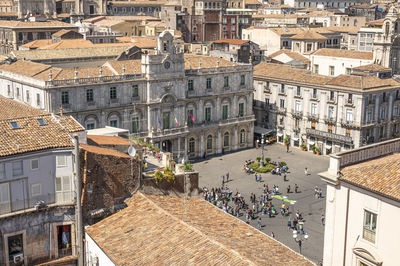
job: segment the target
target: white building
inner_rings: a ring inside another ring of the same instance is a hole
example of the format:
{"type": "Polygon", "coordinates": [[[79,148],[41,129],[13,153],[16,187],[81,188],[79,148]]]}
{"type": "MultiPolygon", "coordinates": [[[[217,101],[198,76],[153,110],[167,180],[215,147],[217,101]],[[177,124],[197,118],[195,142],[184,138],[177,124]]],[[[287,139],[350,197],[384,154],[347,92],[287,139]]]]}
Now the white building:
{"type": "Polygon", "coordinates": [[[254,69],[254,112],[256,116],[256,126],[276,130],[278,137],[278,142],[282,143],[286,134],[290,139],[290,145],[297,147],[301,145],[309,150],[316,146],[323,154],[356,148],[371,142],[384,141],[400,134],[400,83],[392,78],[379,79],[376,73],[370,74],[366,71],[357,75],[342,75],[335,77],[325,76],[311,73],[309,70],[292,68],[281,64],[259,63],[254,69]]]}
{"type": "Polygon", "coordinates": [[[321,179],[327,182],[324,246],[323,264],[328,266],[335,265],[362,266],[391,265],[398,265],[400,258],[398,240],[400,236],[400,230],[398,223],[400,216],[400,138],[395,139],[332,155],[330,159],[330,165],[328,171],[320,173],[321,179]]]}
{"type": "Polygon", "coordinates": [[[75,207],[76,185],[74,181],[73,148],[72,134],[78,134],[81,141],[85,141],[85,129],[69,116],[57,116],[45,113],[28,106],[0,96],[0,229],[0,248],[1,252],[0,265],[22,265],[15,262],[31,265],[68,255],[76,255],[75,226],[75,207]]]}
{"type": "Polygon", "coordinates": [[[362,66],[369,65],[373,63],[373,52],[368,52],[347,50],[337,49],[324,48],[316,51],[310,55],[311,67],[313,73],[329,76],[337,76],[345,74],[347,75],[351,74],[351,69],[357,67],[362,66]]]}
{"type": "Polygon", "coordinates": [[[165,151],[171,152],[176,156],[200,157],[253,146],[253,128],[254,116],[252,110],[252,88],[253,84],[252,65],[245,64],[239,65],[219,58],[184,54],[176,50],[173,36],[167,31],[159,36],[156,54],[143,54],[141,60],[121,60],[109,61],[100,67],[92,67],[72,69],[61,68],[24,61],[20,61],[0,66],[0,94],[53,113],[59,112],[61,107],[65,114],[71,114],[88,129],[110,126],[128,129],[138,137],[146,140],[165,151]]]}

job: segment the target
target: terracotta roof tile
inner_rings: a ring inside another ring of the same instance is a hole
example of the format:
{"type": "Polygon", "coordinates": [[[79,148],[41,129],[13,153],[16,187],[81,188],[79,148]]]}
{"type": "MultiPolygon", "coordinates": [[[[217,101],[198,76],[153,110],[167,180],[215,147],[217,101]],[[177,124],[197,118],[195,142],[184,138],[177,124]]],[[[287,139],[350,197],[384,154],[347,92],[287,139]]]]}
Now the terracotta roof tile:
{"type": "Polygon", "coordinates": [[[364,90],[377,89],[387,89],[395,87],[396,88],[400,87],[400,83],[394,79],[391,78],[387,79],[381,79],[375,76],[365,76],[345,75],[339,75],[325,84],[332,85],[344,87],[364,90]]]}
{"type": "Polygon", "coordinates": [[[128,155],[112,149],[104,148],[92,145],[90,145],[80,144],[80,147],[86,151],[93,153],[109,156],[119,157],[124,158],[130,158],[130,156],[128,155]]]}
{"type": "Polygon", "coordinates": [[[382,194],[394,200],[400,201],[400,154],[394,154],[373,160],[346,167],[341,170],[342,176],[340,179],[371,191],[382,194]]]}
{"type": "Polygon", "coordinates": [[[108,146],[115,145],[129,145],[131,144],[128,139],[116,136],[108,136],[92,135],[88,135],[87,137],[88,143],[95,145],[110,145],[108,146]]]}
{"type": "Polygon", "coordinates": [[[246,43],[250,41],[247,40],[235,39],[220,39],[215,41],[212,43],[222,44],[224,43],[236,45],[241,45],[246,43]]]}
{"type": "Polygon", "coordinates": [[[376,64],[368,64],[370,65],[366,65],[352,68],[353,70],[368,71],[375,72],[386,71],[390,71],[393,69],[385,67],[384,67],[380,65],[376,64]]]}
{"type": "Polygon", "coordinates": [[[87,227],[86,231],[90,236],[116,265],[144,265],[148,264],[157,265],[262,265],[313,265],[313,263],[287,247],[256,229],[220,210],[202,199],[186,199],[187,208],[184,208],[184,199],[178,197],[145,195],[139,192],[127,201],[128,207],[94,225],[87,227]]]}
{"type": "Polygon", "coordinates": [[[360,59],[367,60],[373,60],[373,52],[360,51],[350,50],[339,49],[327,48],[321,48],[323,49],[319,49],[313,53],[313,55],[326,56],[344,58],[360,59]]]}
{"type": "Polygon", "coordinates": [[[38,47],[38,49],[48,49],[46,50],[55,49],[59,49],[78,48],[85,48],[92,47],[96,46],[89,40],[79,39],[65,39],[67,40],[62,40],[58,42],[49,44],[50,45],[45,45],[41,47],[38,47]]]}
{"type": "Polygon", "coordinates": [[[63,29],[51,35],[54,37],[60,37],[70,32],[72,32],[72,30],[63,29]]]}
{"type": "Polygon", "coordinates": [[[283,49],[282,49],[278,51],[267,56],[273,58],[278,56],[282,54],[285,54],[291,58],[295,60],[300,61],[307,65],[310,64],[310,60],[302,55],[296,52],[292,52],[291,50],[283,49]]]}
{"type": "Polygon", "coordinates": [[[222,67],[235,66],[235,63],[227,60],[215,57],[207,56],[203,56],[191,54],[184,54],[185,65],[185,69],[197,69],[199,66],[201,61],[201,68],[213,68],[217,67],[219,61],[219,67],[222,67]]]}
{"type": "Polygon", "coordinates": [[[316,32],[308,31],[301,33],[294,35],[296,36],[291,37],[291,39],[300,40],[327,40],[327,37],[323,36],[320,34],[316,32]]]}
{"type": "Polygon", "coordinates": [[[52,44],[52,40],[50,39],[41,39],[43,40],[38,40],[32,41],[28,43],[21,45],[21,47],[29,48],[33,49],[41,47],[52,44]]]}
{"type": "Polygon", "coordinates": [[[0,20],[0,27],[11,28],[55,28],[53,27],[62,28],[78,28],[75,25],[59,21],[54,20],[50,20],[43,22],[20,21],[12,20],[0,20]]]}
{"type": "Polygon", "coordinates": [[[2,96],[0,96],[0,120],[3,120],[16,118],[20,118],[32,116],[42,115],[45,113],[33,107],[32,107],[15,101],[10,99],[8,99],[2,96]]]}

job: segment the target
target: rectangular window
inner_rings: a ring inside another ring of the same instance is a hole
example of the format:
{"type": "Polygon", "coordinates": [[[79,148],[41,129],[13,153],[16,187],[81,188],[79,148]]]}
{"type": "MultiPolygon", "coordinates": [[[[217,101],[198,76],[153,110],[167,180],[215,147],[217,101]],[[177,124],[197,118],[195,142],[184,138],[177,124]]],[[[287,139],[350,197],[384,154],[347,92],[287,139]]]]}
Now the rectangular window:
{"type": "Polygon", "coordinates": [[[31,162],[31,170],[35,170],[39,169],[39,159],[32,159],[31,162]]]}
{"type": "Polygon", "coordinates": [[[39,106],[41,101],[40,100],[40,95],[38,92],[36,95],[36,101],[38,106],[39,106]]]}
{"type": "Polygon", "coordinates": [[[169,129],[170,127],[170,112],[164,112],[163,115],[163,123],[162,125],[163,129],[169,129]]]}
{"type": "Polygon", "coordinates": [[[316,129],[316,122],[312,122],[311,124],[311,128],[314,129],[316,129]]]}
{"type": "Polygon", "coordinates": [[[330,94],[329,100],[332,101],[334,101],[334,91],[331,91],[330,94]]]}
{"type": "Polygon", "coordinates": [[[301,102],[300,101],[296,101],[295,104],[295,112],[297,113],[301,111],[301,102]]]}
{"type": "Polygon", "coordinates": [[[212,87],[211,78],[207,78],[206,83],[206,87],[207,89],[211,89],[212,87]]]}
{"type": "Polygon", "coordinates": [[[373,243],[375,243],[376,228],[377,220],[377,214],[375,214],[366,210],[364,210],[364,215],[363,234],[363,238],[373,243]]]}
{"type": "Polygon", "coordinates": [[[42,187],[40,183],[36,183],[38,184],[32,184],[31,187],[31,195],[32,197],[39,196],[42,194],[42,187]]]}
{"type": "Polygon", "coordinates": [[[69,92],[65,91],[64,90],[61,94],[61,100],[62,104],[69,104],[69,92]]]}
{"type": "Polygon", "coordinates": [[[138,133],[139,131],[139,118],[137,117],[133,117],[132,120],[132,133],[138,133]]]}
{"type": "Polygon", "coordinates": [[[10,85],[7,85],[7,95],[10,96],[11,94],[11,90],[10,85]]]}
{"type": "Polygon", "coordinates": [[[332,133],[333,131],[333,126],[332,125],[328,125],[328,133],[332,133]]]}
{"type": "Polygon", "coordinates": [[[194,121],[191,119],[195,116],[193,116],[193,111],[191,108],[189,111],[188,109],[187,122],[188,126],[193,126],[194,121]]]}
{"type": "Polygon", "coordinates": [[[245,85],[245,75],[241,75],[241,78],[240,85],[243,86],[245,85]]]}
{"type": "Polygon", "coordinates": [[[56,177],[55,182],[56,198],[56,202],[58,203],[67,202],[71,202],[72,198],[71,188],[71,180],[70,176],[64,176],[60,177],[56,177]]]}
{"type": "Polygon", "coordinates": [[[239,103],[239,117],[243,117],[244,115],[244,103],[239,103]]]}
{"type": "Polygon", "coordinates": [[[1,183],[0,186],[0,210],[2,210],[2,212],[0,213],[7,212],[8,212],[10,208],[10,201],[9,184],[7,183],[1,183]]]}
{"type": "Polygon", "coordinates": [[[351,130],[350,129],[346,129],[345,131],[345,135],[348,137],[350,137],[351,133],[351,130]]]}
{"type": "Polygon", "coordinates": [[[317,98],[317,89],[313,89],[312,98],[315,99],[317,98]]]}
{"type": "Polygon", "coordinates": [[[386,119],[386,108],[382,107],[381,112],[381,119],[384,120],[386,119]]]}
{"type": "Polygon", "coordinates": [[[370,110],[368,110],[367,115],[367,121],[369,124],[372,120],[372,111],[370,110]]]}
{"type": "Polygon", "coordinates": [[[20,91],[18,87],[17,88],[17,97],[21,96],[20,95],[20,91]]]}
{"type": "Polygon", "coordinates": [[[224,87],[229,87],[229,78],[230,77],[226,76],[224,78],[224,87]]]}
{"type": "Polygon", "coordinates": [[[395,105],[393,109],[393,116],[398,116],[399,114],[399,106],[395,105]]]}
{"type": "Polygon", "coordinates": [[[312,103],[311,106],[311,113],[314,117],[316,115],[317,109],[317,104],[316,103],[312,103]]]}
{"type": "Polygon", "coordinates": [[[351,68],[346,68],[346,75],[350,75],[351,73],[351,68]]]}
{"type": "Polygon", "coordinates": [[[29,102],[30,100],[30,94],[28,89],[26,92],[26,101],[29,102]]]}
{"type": "Polygon", "coordinates": [[[67,159],[66,155],[57,155],[56,158],[56,166],[59,167],[66,167],[67,165],[67,159]]]}
{"type": "Polygon", "coordinates": [[[297,96],[301,96],[301,87],[299,86],[297,86],[296,94],[297,96]]]}
{"type": "Polygon", "coordinates": [[[194,89],[193,84],[193,80],[188,80],[188,91],[193,91],[194,89]]]}
{"type": "Polygon", "coordinates": [[[133,85],[132,88],[132,96],[134,97],[138,97],[139,95],[138,85],[136,84],[137,85],[133,85]]]}
{"type": "Polygon", "coordinates": [[[13,171],[13,176],[19,176],[23,175],[23,162],[21,159],[20,161],[16,161],[12,163],[13,171]]]}
{"type": "Polygon", "coordinates": [[[281,84],[280,89],[280,93],[283,94],[285,93],[285,89],[284,84],[281,84]]]}
{"type": "Polygon", "coordinates": [[[330,76],[334,76],[335,74],[335,67],[333,66],[329,66],[329,74],[330,76]]]}
{"type": "Polygon", "coordinates": [[[86,129],[89,130],[95,129],[95,123],[87,123],[86,125],[86,129]]]}
{"type": "Polygon", "coordinates": [[[206,107],[205,110],[205,121],[210,122],[211,120],[211,107],[206,107]]]}
{"type": "Polygon", "coordinates": [[[334,107],[333,106],[329,106],[328,111],[328,118],[329,120],[333,120],[334,114],[334,107]]]}
{"type": "Polygon", "coordinates": [[[5,164],[4,163],[0,163],[0,180],[5,178],[5,164]]]}
{"type": "Polygon", "coordinates": [[[228,119],[228,105],[223,105],[222,108],[222,120],[224,120],[228,119]]]}
{"type": "Polygon", "coordinates": [[[117,92],[116,87],[111,87],[109,91],[109,95],[110,99],[117,99],[117,92]]]}
{"type": "Polygon", "coordinates": [[[118,120],[110,120],[110,126],[113,127],[118,127],[118,120]]]}
{"type": "Polygon", "coordinates": [[[86,92],[86,98],[87,102],[93,102],[94,98],[93,100],[93,89],[87,89],[86,92]]]}
{"type": "Polygon", "coordinates": [[[352,103],[352,94],[348,94],[348,103],[352,103]]]}
{"type": "Polygon", "coordinates": [[[284,99],[280,99],[280,108],[285,108],[285,100],[284,99]]]}
{"type": "Polygon", "coordinates": [[[227,24],[227,18],[223,18],[223,24],[227,24]]]}
{"type": "Polygon", "coordinates": [[[352,110],[350,109],[346,109],[346,121],[347,123],[351,123],[353,120],[352,114],[352,110]]]}
{"type": "Polygon", "coordinates": [[[319,65],[318,64],[314,64],[314,73],[317,74],[319,73],[319,65]]]}
{"type": "Polygon", "coordinates": [[[312,50],[312,44],[307,44],[307,48],[306,46],[307,52],[308,52],[312,50]]]}

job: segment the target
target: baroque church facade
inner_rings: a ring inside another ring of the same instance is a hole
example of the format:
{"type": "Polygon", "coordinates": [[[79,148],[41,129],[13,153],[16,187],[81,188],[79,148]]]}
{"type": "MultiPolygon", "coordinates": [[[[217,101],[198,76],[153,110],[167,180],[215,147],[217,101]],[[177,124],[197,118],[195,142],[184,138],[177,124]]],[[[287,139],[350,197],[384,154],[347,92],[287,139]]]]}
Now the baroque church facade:
{"type": "Polygon", "coordinates": [[[255,119],[252,108],[253,88],[253,70],[251,65],[241,65],[214,57],[183,54],[175,48],[172,34],[165,30],[158,38],[158,46],[154,54],[143,54],[141,60],[133,60],[109,61],[100,67],[78,68],[73,71],[45,65],[41,65],[41,72],[37,74],[28,72],[31,67],[23,65],[36,63],[21,61],[3,66],[0,75],[0,94],[53,113],[58,113],[61,107],[65,114],[70,114],[88,129],[110,126],[128,129],[134,136],[150,143],[164,151],[172,152],[175,158],[200,157],[236,150],[253,146],[254,124],[255,119]],[[18,68],[12,64],[22,64],[18,68]],[[30,97],[27,102],[27,92],[30,97]],[[21,75],[20,71],[27,71],[21,75]]]}

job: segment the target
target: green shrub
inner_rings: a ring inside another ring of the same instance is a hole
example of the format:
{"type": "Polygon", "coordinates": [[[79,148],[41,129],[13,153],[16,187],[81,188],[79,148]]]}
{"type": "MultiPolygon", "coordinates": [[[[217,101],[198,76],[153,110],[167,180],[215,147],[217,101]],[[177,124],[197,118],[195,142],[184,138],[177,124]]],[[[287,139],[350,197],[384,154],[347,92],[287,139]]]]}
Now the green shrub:
{"type": "Polygon", "coordinates": [[[191,171],[193,168],[190,162],[186,163],[183,167],[183,170],[186,171],[191,171]]]}
{"type": "Polygon", "coordinates": [[[320,149],[317,147],[315,147],[315,152],[320,153],[320,149]]]}
{"type": "Polygon", "coordinates": [[[268,164],[263,167],[258,168],[257,171],[257,172],[262,173],[264,173],[271,172],[272,168],[273,170],[275,166],[271,164],[268,164]]]}
{"type": "Polygon", "coordinates": [[[257,163],[253,163],[249,165],[248,166],[248,167],[254,170],[259,168],[260,167],[260,163],[256,162],[257,163]]]}
{"type": "Polygon", "coordinates": [[[314,144],[312,147],[311,145],[311,150],[314,151],[315,151],[316,147],[314,144]]]}
{"type": "Polygon", "coordinates": [[[286,166],[287,165],[286,162],[282,161],[283,162],[279,162],[279,167],[286,166]]]}
{"type": "Polygon", "coordinates": [[[167,168],[165,172],[164,173],[164,180],[166,180],[168,182],[175,182],[175,176],[172,170],[168,168],[167,168]]]}
{"type": "Polygon", "coordinates": [[[271,158],[267,158],[269,157],[265,158],[265,160],[268,164],[271,160],[271,158]]]}
{"type": "Polygon", "coordinates": [[[261,157],[257,157],[256,159],[259,163],[261,161],[261,157]]]}
{"type": "Polygon", "coordinates": [[[164,176],[162,172],[158,171],[157,170],[154,176],[157,184],[163,180],[164,178],[164,176]]]}

